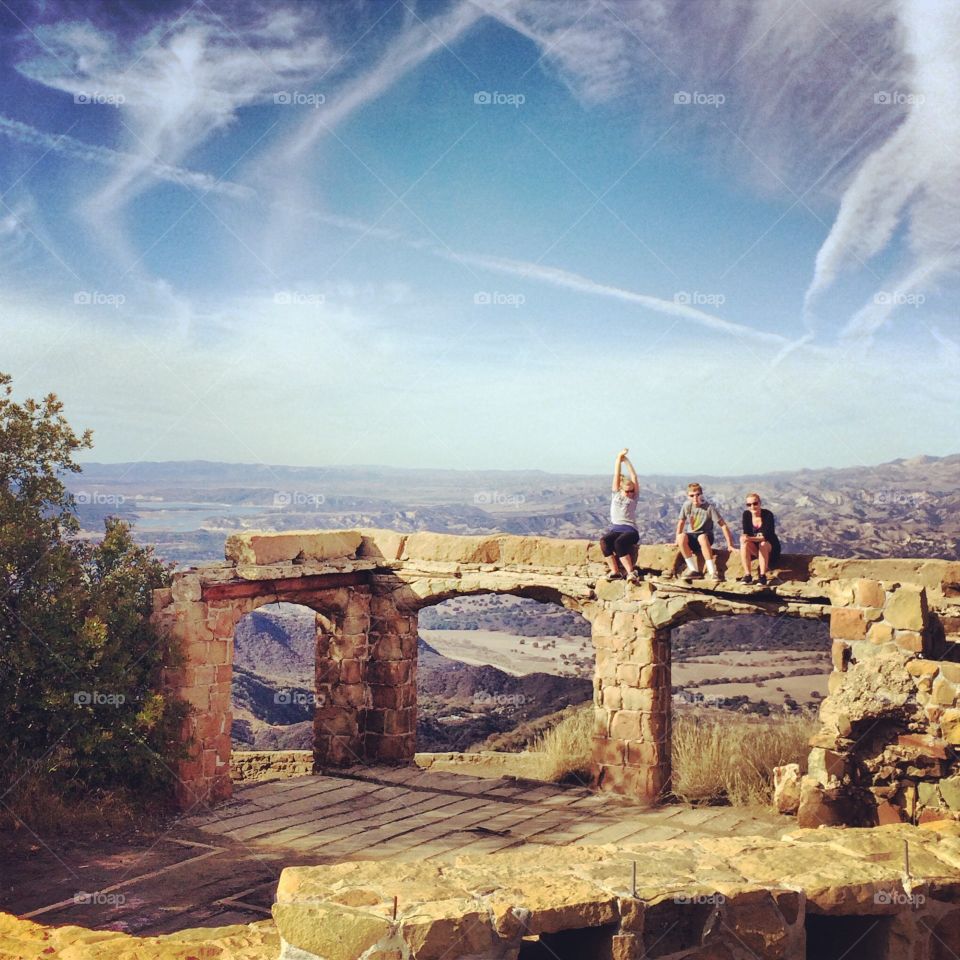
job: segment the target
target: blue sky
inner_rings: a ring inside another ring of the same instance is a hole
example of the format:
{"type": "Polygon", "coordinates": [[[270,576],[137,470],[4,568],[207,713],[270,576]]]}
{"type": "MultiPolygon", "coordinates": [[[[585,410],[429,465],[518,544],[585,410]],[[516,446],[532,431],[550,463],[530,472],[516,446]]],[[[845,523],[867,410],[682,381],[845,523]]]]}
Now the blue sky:
{"type": "Polygon", "coordinates": [[[710,2],[535,0],[112,4],[0,1],[0,364],[20,395],[58,391],[75,426],[95,429],[95,460],[215,459],[256,462],[604,471],[615,450],[628,445],[641,472],[732,473],[870,462],[958,451],[960,200],[960,7],[949,0],[710,2]]]}

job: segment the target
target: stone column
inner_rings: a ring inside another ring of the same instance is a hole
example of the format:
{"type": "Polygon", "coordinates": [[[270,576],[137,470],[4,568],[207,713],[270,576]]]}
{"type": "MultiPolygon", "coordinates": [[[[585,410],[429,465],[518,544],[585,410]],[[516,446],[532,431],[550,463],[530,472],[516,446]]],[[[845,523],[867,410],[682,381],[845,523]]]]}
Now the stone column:
{"type": "Polygon", "coordinates": [[[366,670],[369,701],[362,720],[364,735],[364,756],[369,761],[412,761],[416,748],[417,699],[416,679],[418,630],[416,613],[401,612],[390,596],[373,596],[371,604],[370,639],[370,654],[366,670]]]}
{"type": "Polygon", "coordinates": [[[607,609],[599,612],[593,619],[593,638],[596,651],[594,753],[597,783],[600,788],[638,799],[655,800],[669,788],[671,773],[670,742],[670,655],[669,630],[653,628],[646,613],[607,609]]]}
{"type": "Polygon", "coordinates": [[[317,702],[314,720],[314,755],[317,768],[346,767],[363,762],[364,754],[362,721],[369,699],[365,674],[369,656],[370,594],[365,590],[344,588],[328,613],[316,615],[316,686],[317,702]]]}
{"type": "Polygon", "coordinates": [[[210,803],[229,798],[232,789],[229,771],[231,712],[231,681],[234,625],[242,614],[231,601],[211,605],[202,601],[200,580],[194,573],[176,575],[170,590],[154,591],[154,622],[162,629],[167,630],[180,645],[182,664],[175,669],[165,669],[162,680],[163,690],[189,704],[190,712],[185,719],[181,734],[189,756],[176,764],[175,800],[180,809],[188,809],[199,803],[210,803]]]}

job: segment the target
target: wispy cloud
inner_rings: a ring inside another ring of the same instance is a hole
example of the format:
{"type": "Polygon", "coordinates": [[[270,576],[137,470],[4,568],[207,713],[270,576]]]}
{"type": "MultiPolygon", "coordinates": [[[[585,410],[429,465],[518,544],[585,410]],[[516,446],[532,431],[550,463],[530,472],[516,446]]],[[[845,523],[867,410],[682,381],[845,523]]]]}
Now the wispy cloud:
{"type": "MultiPolygon", "coordinates": [[[[726,335],[787,347],[790,342],[786,337],[727,320],[677,301],[665,299],[602,283],[569,271],[547,265],[494,256],[460,252],[443,247],[426,238],[412,238],[399,231],[382,227],[354,218],[302,207],[287,211],[278,200],[278,209],[361,236],[402,245],[448,261],[470,266],[486,271],[547,284],[589,295],[613,299],[643,307],[665,316],[691,321],[702,327],[726,335]]],[[[70,137],[52,135],[0,115],[0,132],[24,144],[65,155],[83,162],[118,166],[127,158],[122,152],[86,143],[70,137]]],[[[218,180],[206,174],[167,164],[154,164],[153,175],[168,182],[219,194],[232,199],[257,202],[258,198],[255,192],[245,185],[227,180],[218,180]]],[[[175,314],[183,318],[185,307],[183,302],[175,298],[168,284],[160,283],[155,292],[163,294],[163,300],[176,306],[175,314]]]]}
{"type": "Polygon", "coordinates": [[[943,274],[960,267],[960,198],[956,184],[960,183],[960,7],[951,0],[902,0],[898,12],[904,48],[911,67],[900,88],[877,90],[878,106],[896,109],[896,100],[905,102],[906,116],[901,126],[865,160],[843,194],[838,215],[817,256],[814,276],[805,298],[808,306],[831,286],[844,268],[855,262],[864,263],[887,247],[900,225],[909,224],[907,242],[914,262],[905,278],[888,282],[896,296],[883,297],[859,311],[845,327],[845,335],[871,335],[887,321],[905,295],[933,286],[943,274]]]}
{"type": "Polygon", "coordinates": [[[446,259],[486,270],[543,283],[586,294],[609,298],[644,307],[657,313],[678,319],[691,321],[704,328],[739,338],[745,337],[755,341],[769,343],[782,347],[789,343],[787,338],[778,334],[758,330],[752,327],[725,320],[717,316],[676,301],[668,300],[601,283],[571,272],[541,264],[521,261],[506,258],[449,252],[437,249],[433,252],[446,259]]]}
{"type": "MultiPolygon", "coordinates": [[[[40,130],[35,127],[0,114],[0,135],[23,145],[69,157],[87,163],[92,163],[118,169],[140,162],[134,154],[84,142],[65,134],[53,134],[40,130]]],[[[249,199],[256,195],[253,190],[243,185],[219,179],[207,173],[187,169],[183,167],[154,161],[144,168],[151,178],[206,192],[211,192],[238,199],[249,199]]]]}
{"type": "Polygon", "coordinates": [[[178,163],[200,144],[233,123],[240,108],[266,100],[288,85],[304,81],[319,71],[333,68],[339,60],[336,48],[318,22],[314,8],[285,8],[259,12],[246,19],[232,18],[229,25],[202,3],[178,19],[157,22],[145,33],[129,41],[83,22],[38,27],[34,33],[38,45],[17,66],[25,76],[80,98],[102,98],[116,105],[123,122],[124,161],[90,203],[101,217],[117,209],[151,183],[159,167],[178,163]]]}

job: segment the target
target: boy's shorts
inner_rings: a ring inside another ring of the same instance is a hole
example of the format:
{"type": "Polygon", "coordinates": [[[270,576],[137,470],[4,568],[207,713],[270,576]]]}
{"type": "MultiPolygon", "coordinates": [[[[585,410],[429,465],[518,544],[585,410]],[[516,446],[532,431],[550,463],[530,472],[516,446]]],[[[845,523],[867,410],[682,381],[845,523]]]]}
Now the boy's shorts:
{"type": "Polygon", "coordinates": [[[687,543],[696,554],[701,555],[701,546],[699,542],[698,537],[702,535],[706,535],[712,548],[713,544],[713,535],[712,531],[702,531],[698,533],[686,532],[687,543]]]}

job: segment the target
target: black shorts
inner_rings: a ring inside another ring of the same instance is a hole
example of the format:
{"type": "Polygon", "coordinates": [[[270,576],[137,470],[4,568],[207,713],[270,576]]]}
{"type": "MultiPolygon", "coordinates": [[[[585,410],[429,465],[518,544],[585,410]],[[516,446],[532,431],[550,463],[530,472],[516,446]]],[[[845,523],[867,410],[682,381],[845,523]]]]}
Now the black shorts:
{"type": "Polygon", "coordinates": [[[630,555],[639,541],[639,532],[635,529],[622,528],[608,530],[600,539],[601,553],[606,557],[613,555],[620,557],[630,555]]]}
{"type": "Polygon", "coordinates": [[[687,542],[691,549],[697,554],[701,554],[701,546],[698,537],[706,535],[711,546],[713,545],[713,532],[704,530],[696,533],[690,532],[686,533],[687,542]]]}

